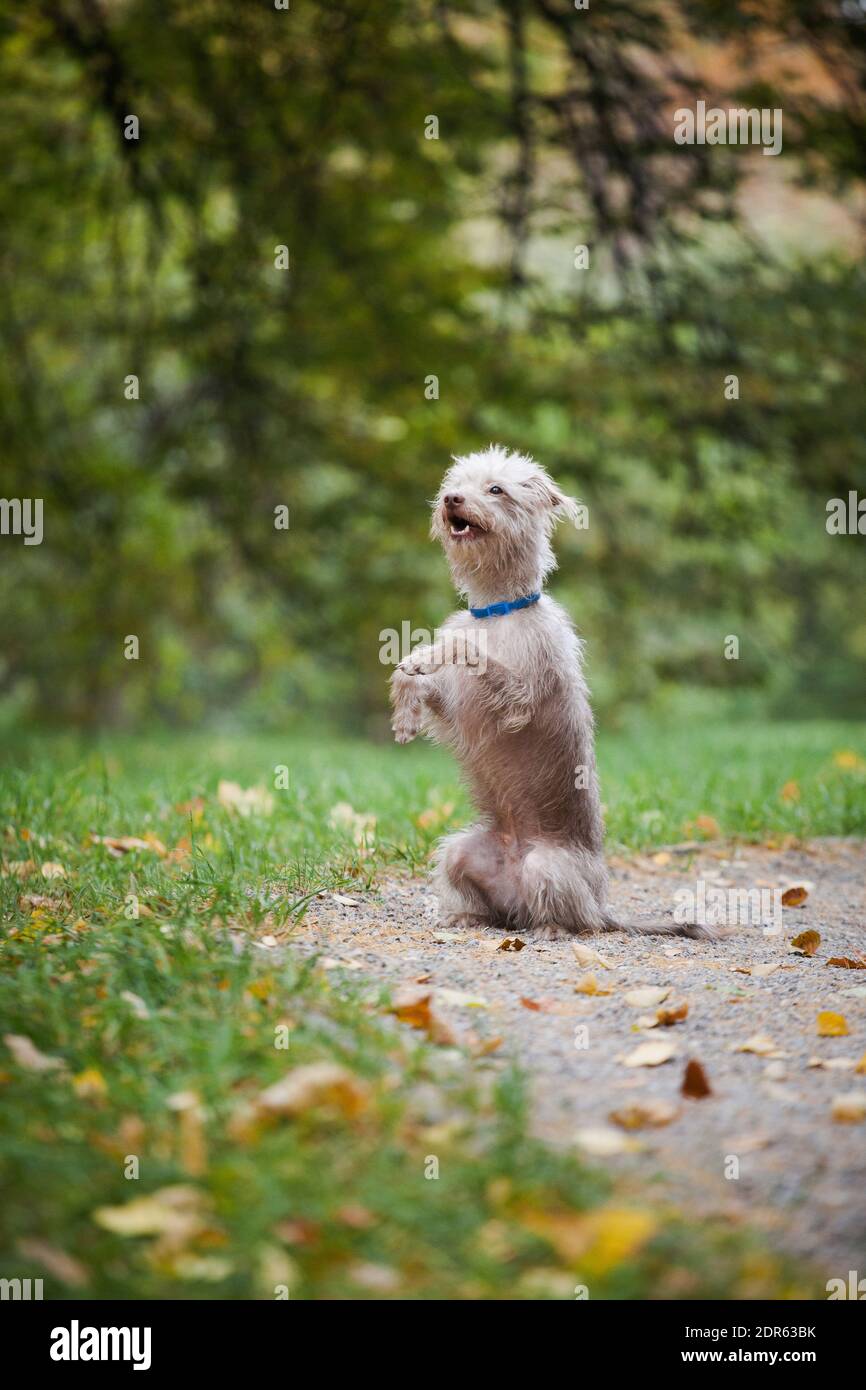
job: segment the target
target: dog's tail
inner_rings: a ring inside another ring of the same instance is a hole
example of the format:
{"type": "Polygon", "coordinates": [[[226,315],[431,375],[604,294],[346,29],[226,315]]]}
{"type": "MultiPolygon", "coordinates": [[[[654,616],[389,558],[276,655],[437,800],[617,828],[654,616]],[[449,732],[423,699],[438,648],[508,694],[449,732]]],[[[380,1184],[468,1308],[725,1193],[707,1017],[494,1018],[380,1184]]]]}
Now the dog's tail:
{"type": "Polygon", "coordinates": [[[733,935],[733,929],[725,927],[692,922],[682,923],[672,918],[662,919],[630,919],[620,921],[605,912],[603,930],[623,932],[632,935],[676,935],[696,939],[720,940],[733,935]]]}

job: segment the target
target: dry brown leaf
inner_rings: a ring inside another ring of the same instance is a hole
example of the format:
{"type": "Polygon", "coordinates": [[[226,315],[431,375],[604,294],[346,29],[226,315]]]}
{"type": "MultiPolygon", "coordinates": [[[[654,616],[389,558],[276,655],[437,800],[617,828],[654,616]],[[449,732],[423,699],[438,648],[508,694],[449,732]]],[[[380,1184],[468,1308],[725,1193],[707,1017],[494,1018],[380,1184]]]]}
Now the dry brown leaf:
{"type": "Polygon", "coordinates": [[[638,988],[627,992],[623,996],[626,1003],[632,1007],[644,1009],[655,1007],[662,1004],[667,999],[671,992],[670,987],[647,986],[638,988]]]}
{"type": "Polygon", "coordinates": [[[782,891],[781,898],[782,905],[786,907],[800,907],[807,899],[809,894],[809,890],[812,885],[800,884],[795,884],[789,886],[782,891]]]}
{"type": "Polygon", "coordinates": [[[703,814],[695,818],[694,826],[705,838],[717,838],[721,835],[720,827],[715,818],[709,815],[703,814]]]}
{"type": "Polygon", "coordinates": [[[179,1246],[201,1232],[207,1224],[204,1213],[205,1196],[199,1189],[186,1185],[172,1185],[161,1189],[152,1194],[136,1197],[121,1206],[97,1208],[91,1217],[100,1227],[120,1236],[156,1235],[168,1238],[174,1246],[179,1246]]]}
{"type": "Polygon", "coordinates": [[[572,950],[579,965],[586,968],[595,966],[606,969],[614,968],[609,961],[592,948],[576,942],[572,944],[572,950]]]}
{"type": "Polygon", "coordinates": [[[833,1121],[839,1123],[861,1123],[866,1117],[866,1092],[860,1091],[836,1095],[832,1098],[831,1111],[833,1121]]]}
{"type": "Polygon", "coordinates": [[[167,853],[166,846],[155,836],[149,834],[145,837],[127,836],[102,836],[91,834],[90,839],[91,844],[102,844],[107,850],[111,857],[118,858],[127,853],[135,851],[154,852],[163,858],[167,853]]]}
{"type": "Polygon", "coordinates": [[[263,787],[242,788],[237,782],[221,779],[218,784],[217,797],[219,804],[228,811],[235,812],[243,817],[247,817],[254,813],[267,815],[272,812],[274,805],[274,796],[263,787]]]}
{"type": "Polygon", "coordinates": [[[53,861],[44,861],[41,866],[41,873],[44,878],[50,880],[66,877],[66,870],[61,863],[53,861]]]}
{"type": "Polygon", "coordinates": [[[40,1051],[28,1036],[8,1033],[3,1039],[18,1065],[27,1070],[42,1072],[65,1068],[66,1062],[60,1058],[48,1056],[40,1051]]]}
{"type": "Polygon", "coordinates": [[[654,1040],[639,1044],[635,1049],[622,1059],[625,1066],[632,1068],[658,1066],[672,1059],[676,1054],[676,1046],[671,1042],[654,1040]]]}
{"type": "Polygon", "coordinates": [[[627,1152],[637,1152],[640,1146],[634,1141],[629,1139],[617,1129],[600,1126],[581,1128],[575,1132],[574,1141],[585,1153],[593,1157],[604,1158],[627,1152]]]}
{"type": "Polygon", "coordinates": [[[633,1102],[628,1105],[610,1113],[609,1118],[612,1122],[627,1130],[632,1130],[648,1127],[662,1127],[672,1122],[679,1113],[678,1107],[668,1100],[647,1098],[641,1101],[633,1102]]]}
{"type": "Polygon", "coordinates": [[[813,1056],[808,1059],[806,1066],[810,1069],[837,1070],[842,1071],[850,1070],[855,1072],[859,1069],[856,1059],[844,1058],[824,1058],[813,1056]]]}
{"type": "Polygon", "coordinates": [[[684,1096],[691,1099],[702,1099],[712,1094],[712,1090],[705,1071],[701,1063],[695,1059],[690,1059],[687,1063],[684,1074],[681,1091],[684,1096]]]}
{"type": "Polygon", "coordinates": [[[596,976],[591,973],[586,973],[578,982],[574,988],[575,992],[592,996],[610,996],[613,991],[609,989],[605,989],[599,986],[596,976]]]}
{"type": "Polygon", "coordinates": [[[862,970],[866,969],[866,959],[861,958],[843,957],[832,957],[826,963],[827,965],[846,969],[857,970],[862,970]]]}
{"type": "Polygon", "coordinates": [[[668,1027],[684,1021],[688,1017],[689,1007],[688,1000],[675,1000],[670,1002],[665,1006],[658,1009],[656,1015],[657,1024],[668,1027]]]}
{"type": "Polygon", "coordinates": [[[256,1108],[265,1113],[283,1115],[293,1117],[323,1107],[336,1108],[349,1118],[354,1118],[366,1108],[369,1100],[369,1085],[343,1065],[326,1061],[302,1065],[292,1070],[283,1078],[261,1092],[256,1101],[256,1108]]]}
{"type": "Polygon", "coordinates": [[[506,937],[498,945],[497,950],[507,952],[518,952],[523,950],[525,946],[525,942],[518,937],[510,938],[506,937]]]}
{"type": "Polygon", "coordinates": [[[790,945],[793,950],[807,957],[813,957],[822,939],[818,932],[810,929],[803,932],[791,940],[790,945]]]}
{"type": "Polygon", "coordinates": [[[741,1044],[731,1049],[737,1052],[750,1053],[771,1058],[782,1058],[786,1055],[769,1035],[761,1034],[755,1034],[741,1044]]]}
{"type": "Polygon", "coordinates": [[[799,801],[801,797],[801,793],[799,783],[795,780],[790,780],[782,786],[779,795],[783,801],[799,801]]]}
{"type": "Polygon", "coordinates": [[[529,1010],[534,1011],[544,1011],[544,1004],[527,997],[520,997],[520,1003],[529,1010]]]}
{"type": "Polygon", "coordinates": [[[449,1026],[433,1009],[433,992],[421,986],[409,985],[396,990],[390,1011],[402,1022],[427,1033],[431,1040],[441,1045],[452,1046],[457,1040],[453,1031],[449,1026]]]}
{"type": "Polygon", "coordinates": [[[757,978],[766,978],[780,968],[779,963],[766,963],[753,966],[741,966],[733,967],[733,973],[742,973],[757,978]]]}
{"type": "Polygon", "coordinates": [[[817,1031],[819,1036],[845,1036],[849,1034],[847,1023],[843,1015],[829,1011],[820,1011],[817,1017],[817,1031]]]}

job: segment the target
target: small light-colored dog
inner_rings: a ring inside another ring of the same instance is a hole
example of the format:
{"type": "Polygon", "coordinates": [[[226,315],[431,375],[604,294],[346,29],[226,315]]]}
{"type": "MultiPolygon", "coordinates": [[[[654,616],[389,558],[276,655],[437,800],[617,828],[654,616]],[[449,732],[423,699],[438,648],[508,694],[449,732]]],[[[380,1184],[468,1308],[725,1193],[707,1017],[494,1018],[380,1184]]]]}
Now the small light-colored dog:
{"type": "Polygon", "coordinates": [[[415,649],[392,675],[393,728],[397,742],[406,743],[422,732],[454,749],[482,818],[477,825],[446,837],[437,848],[434,879],[442,920],[450,925],[491,924],[521,929],[540,927],[550,933],[612,930],[716,936],[719,930],[669,921],[616,921],[607,906],[608,876],[603,854],[603,824],[595,763],[593,718],[582,670],[582,645],[564,608],[540,592],[545,578],[556,565],[549,538],[559,517],[577,517],[577,502],[563,495],[543,468],[527,457],[495,447],[453,461],[434,502],[431,535],[443,544],[457,589],[468,598],[470,607],[449,617],[432,644],[415,649]]]}

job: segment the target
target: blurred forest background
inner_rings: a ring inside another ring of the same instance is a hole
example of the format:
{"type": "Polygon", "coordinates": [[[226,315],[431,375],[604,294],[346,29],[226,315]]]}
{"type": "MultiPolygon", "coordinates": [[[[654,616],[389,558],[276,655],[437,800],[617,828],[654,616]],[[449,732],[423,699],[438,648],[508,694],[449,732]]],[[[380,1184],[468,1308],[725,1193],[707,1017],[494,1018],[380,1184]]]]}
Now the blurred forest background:
{"type": "Polygon", "coordinates": [[[586,11],[565,0],[294,0],[285,11],[268,0],[0,0],[0,331],[1,495],[44,498],[44,543],[0,537],[1,719],[93,727],[228,720],[273,729],[311,712],[372,733],[386,729],[386,670],[379,661],[382,629],[435,625],[453,604],[444,561],[427,538],[427,504],[451,455],[497,441],[533,453],[590,508],[589,530],[561,532],[555,588],[588,640],[594,700],[612,720],[639,704],[660,713],[708,697],[762,715],[858,714],[866,682],[865,538],[826,534],[826,501],[866,484],[866,268],[866,0],[592,0],[586,11]],[[783,109],[784,151],[769,158],[757,146],[675,146],[673,111],[696,102],[783,109]],[[740,636],[740,661],[723,659],[726,635],[740,636]],[[123,658],[127,635],[139,637],[140,660],[123,658]],[[290,507],[290,529],[274,529],[277,506],[290,507]],[[724,398],[728,375],[739,376],[739,400],[724,398]],[[575,246],[589,247],[589,269],[575,268],[575,246]]]}

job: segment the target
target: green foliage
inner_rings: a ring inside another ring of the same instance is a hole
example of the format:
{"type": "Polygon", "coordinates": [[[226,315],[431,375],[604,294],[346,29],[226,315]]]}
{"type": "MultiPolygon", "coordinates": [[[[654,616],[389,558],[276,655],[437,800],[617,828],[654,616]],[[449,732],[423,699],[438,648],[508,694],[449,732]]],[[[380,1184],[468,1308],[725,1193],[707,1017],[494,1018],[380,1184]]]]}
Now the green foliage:
{"type": "MultiPolygon", "coordinates": [[[[484,1057],[435,1047],[390,1015],[382,987],[329,967],[293,942],[293,909],[312,888],[370,871],[322,812],[323,802],[347,790],[378,811],[383,829],[404,834],[410,809],[444,771],[433,753],[409,766],[394,753],[386,773],[366,745],[300,743],[291,750],[292,789],[275,795],[274,811],[241,815],[217,803],[214,766],[248,786],[264,779],[275,744],[175,739],[170,764],[147,743],[122,738],[96,752],[67,740],[47,740],[30,766],[3,781],[0,982],[0,1095],[5,1115],[0,1142],[0,1277],[45,1276],[45,1297],[272,1299],[281,1285],[295,1298],[574,1299],[576,1284],[588,1282],[592,1298],[810,1297],[818,1291],[810,1273],[788,1269],[745,1230],[691,1221],[629,1193],[570,1154],[547,1148],[529,1135],[523,1082],[504,1050],[484,1057]],[[344,1067],[361,1091],[357,1110],[319,1101],[297,1115],[258,1125],[244,1118],[260,1092],[296,1068],[323,1061],[344,1067]],[[147,1197],[159,1204],[180,1200],[186,1220],[122,1235],[110,1224],[147,1197]],[[52,1067],[30,1070],[8,1045],[8,1035],[28,1038],[52,1067]],[[92,835],[135,835],[141,844],[115,855],[92,835]],[[288,1024],[289,1049],[275,1048],[275,1031],[288,1024]],[[429,1155],[439,1157],[439,1179],[424,1177],[429,1155]],[[131,893],[139,900],[139,918],[125,915],[131,893]],[[65,876],[44,877],[44,863],[62,866],[65,876]]],[[[399,845],[376,861],[401,864],[399,845]]]]}
{"type": "Polygon", "coordinates": [[[865,477],[862,389],[866,280],[845,223],[862,180],[863,28],[831,6],[620,3],[577,13],[562,0],[346,1],[272,9],[267,4],[55,1],[0,9],[4,253],[0,259],[0,409],[4,424],[3,495],[44,498],[46,539],[36,548],[2,536],[0,698],[7,716],[98,726],[156,719],[190,725],[227,712],[260,728],[312,708],[366,729],[386,702],[379,633],[404,621],[433,627],[451,602],[443,564],[426,539],[426,505],[451,454],[498,440],[534,453],[590,505],[590,530],[561,538],[558,588],[590,643],[597,701],[609,710],[652,700],[672,683],[746,687],[771,711],[851,714],[866,677],[866,633],[860,537],[826,535],[825,504],[865,477]],[[748,46],[759,30],[799,44],[842,95],[772,72],[742,79],[785,110],[786,154],[777,161],[750,150],[672,146],[669,114],[685,89],[679,74],[692,55],[687,26],[707,41],[748,46]],[[756,197],[769,205],[800,177],[822,190],[834,224],[813,238],[809,222],[778,246],[740,215],[756,197]],[[592,273],[572,270],[574,243],[591,246],[592,273]],[[741,636],[740,661],[721,659],[726,634],[741,636]],[[125,635],[139,636],[140,661],[123,660],[125,635]],[[291,530],[274,530],[274,507],[290,507],[291,530]],[[740,376],[740,400],[724,400],[724,377],[740,376]],[[139,376],[140,400],[123,397],[128,375],[139,376]],[[140,139],[123,138],[128,114],[138,115],[140,139]],[[439,140],[423,138],[429,114],[439,117],[439,140]],[[275,269],[276,247],[289,248],[290,270],[275,269]],[[439,377],[439,399],[424,398],[429,376],[439,377]]]}

